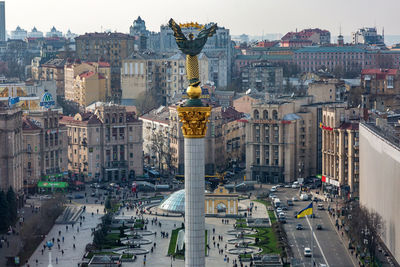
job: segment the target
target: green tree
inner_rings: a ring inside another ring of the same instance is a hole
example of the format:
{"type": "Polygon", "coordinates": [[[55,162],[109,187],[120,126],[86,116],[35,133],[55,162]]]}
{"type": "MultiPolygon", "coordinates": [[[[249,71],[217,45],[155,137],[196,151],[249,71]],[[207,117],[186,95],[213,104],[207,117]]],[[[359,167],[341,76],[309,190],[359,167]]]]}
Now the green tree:
{"type": "Polygon", "coordinates": [[[93,243],[96,247],[101,249],[103,242],[104,244],[105,239],[105,235],[102,230],[96,230],[93,234],[94,238],[93,236],[93,243]]]}
{"type": "Polygon", "coordinates": [[[17,217],[17,205],[16,196],[14,191],[12,187],[10,186],[8,191],[7,192],[6,198],[8,203],[8,210],[10,222],[13,223],[16,221],[17,217]]]}
{"type": "Polygon", "coordinates": [[[110,197],[107,197],[106,201],[105,202],[105,207],[107,210],[111,209],[112,205],[111,207],[111,201],[110,197]]]}
{"type": "Polygon", "coordinates": [[[4,191],[0,191],[0,231],[6,231],[10,224],[10,219],[8,209],[8,203],[4,191]]]}

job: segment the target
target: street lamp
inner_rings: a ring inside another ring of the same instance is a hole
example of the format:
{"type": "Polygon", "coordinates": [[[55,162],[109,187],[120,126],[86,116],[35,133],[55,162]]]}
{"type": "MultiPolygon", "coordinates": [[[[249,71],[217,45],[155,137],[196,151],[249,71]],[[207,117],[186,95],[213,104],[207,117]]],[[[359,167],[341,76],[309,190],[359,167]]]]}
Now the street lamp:
{"type": "Polygon", "coordinates": [[[53,245],[54,244],[50,241],[47,241],[46,244],[47,248],[48,246],[49,252],[49,262],[48,267],[53,267],[52,263],[51,252],[51,248],[53,245]]]}

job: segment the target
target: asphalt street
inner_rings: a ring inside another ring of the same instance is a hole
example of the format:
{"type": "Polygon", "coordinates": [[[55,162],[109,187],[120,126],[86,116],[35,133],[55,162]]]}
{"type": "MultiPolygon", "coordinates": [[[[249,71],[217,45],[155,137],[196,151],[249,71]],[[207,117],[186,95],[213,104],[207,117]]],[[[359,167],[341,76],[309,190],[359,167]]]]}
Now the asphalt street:
{"type": "MultiPolygon", "coordinates": [[[[323,202],[326,210],[317,210],[317,203],[314,202],[314,208],[315,218],[309,218],[311,219],[304,218],[298,219],[294,218],[294,212],[305,208],[311,201],[296,201],[293,206],[288,206],[286,213],[287,223],[283,226],[287,234],[288,240],[297,263],[296,266],[312,266],[311,259],[310,257],[304,257],[304,248],[307,247],[311,248],[311,224],[314,230],[313,251],[314,259],[316,266],[320,266],[320,264],[327,264],[327,266],[335,267],[336,266],[341,267],[354,266],[347,249],[344,246],[336,232],[327,212],[327,203],[323,202]],[[304,230],[296,230],[296,226],[298,223],[302,224],[304,230]],[[317,225],[322,225],[322,230],[316,230],[317,225]]],[[[274,193],[287,207],[287,200],[292,198],[295,196],[299,200],[299,189],[285,188],[280,188],[274,193]]]]}

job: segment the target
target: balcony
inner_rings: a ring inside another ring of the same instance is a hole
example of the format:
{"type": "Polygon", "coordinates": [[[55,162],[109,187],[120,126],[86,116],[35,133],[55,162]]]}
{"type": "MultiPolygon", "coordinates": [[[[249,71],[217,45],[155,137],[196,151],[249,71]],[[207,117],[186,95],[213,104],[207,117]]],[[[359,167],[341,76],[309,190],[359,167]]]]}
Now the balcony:
{"type": "Polygon", "coordinates": [[[106,163],[105,166],[107,168],[126,168],[128,166],[128,162],[126,160],[122,160],[120,161],[111,161],[106,163]]]}

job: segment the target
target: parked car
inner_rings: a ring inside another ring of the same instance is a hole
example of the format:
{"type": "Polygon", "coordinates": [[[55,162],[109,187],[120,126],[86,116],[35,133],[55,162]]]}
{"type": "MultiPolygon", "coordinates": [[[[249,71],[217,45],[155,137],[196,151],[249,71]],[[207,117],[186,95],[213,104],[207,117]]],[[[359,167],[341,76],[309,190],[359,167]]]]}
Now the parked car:
{"type": "Polygon", "coordinates": [[[283,211],[279,206],[276,210],[276,211],[278,214],[282,212],[283,211]]]}
{"type": "Polygon", "coordinates": [[[322,225],[320,224],[318,224],[316,228],[318,230],[322,230],[322,225]]]}
{"type": "Polygon", "coordinates": [[[321,203],[319,203],[317,209],[320,210],[324,210],[324,205],[321,203]]]}
{"type": "Polygon", "coordinates": [[[302,223],[301,225],[300,223],[296,225],[296,230],[302,230],[303,228],[302,223]]]}
{"type": "Polygon", "coordinates": [[[73,197],[76,199],[82,199],[85,197],[83,195],[77,194],[73,197]]]}
{"type": "Polygon", "coordinates": [[[270,192],[276,192],[277,191],[277,187],[275,186],[273,186],[270,190],[270,192]]]}
{"type": "Polygon", "coordinates": [[[281,209],[284,210],[288,210],[288,207],[285,205],[281,205],[281,209]]]}
{"type": "Polygon", "coordinates": [[[293,206],[293,201],[289,199],[287,201],[287,205],[289,206],[293,206]]]}
{"type": "Polygon", "coordinates": [[[279,216],[278,221],[282,223],[286,223],[286,218],[284,217],[280,217],[279,216]]]}
{"type": "Polygon", "coordinates": [[[312,255],[311,249],[307,247],[305,247],[304,250],[304,256],[307,257],[311,257],[312,255]]]}
{"type": "Polygon", "coordinates": [[[292,201],[295,202],[299,200],[295,197],[292,197],[292,201]]]}

